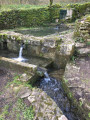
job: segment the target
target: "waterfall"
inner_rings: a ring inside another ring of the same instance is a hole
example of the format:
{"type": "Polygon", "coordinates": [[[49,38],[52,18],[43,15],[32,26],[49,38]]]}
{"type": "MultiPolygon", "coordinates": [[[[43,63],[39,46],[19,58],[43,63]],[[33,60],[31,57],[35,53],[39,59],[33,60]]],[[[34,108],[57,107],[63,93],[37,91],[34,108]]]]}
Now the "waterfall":
{"type": "Polygon", "coordinates": [[[50,79],[49,75],[46,70],[44,73],[45,78],[44,79],[47,83],[51,80],[50,79]]]}
{"type": "Polygon", "coordinates": [[[18,58],[14,58],[12,59],[22,62],[24,62],[28,60],[22,57],[22,56],[24,45],[22,44],[19,51],[19,57],[18,58]]]}
{"type": "Polygon", "coordinates": [[[23,44],[20,48],[19,55],[18,59],[22,59],[22,55],[23,49],[23,44]]]}

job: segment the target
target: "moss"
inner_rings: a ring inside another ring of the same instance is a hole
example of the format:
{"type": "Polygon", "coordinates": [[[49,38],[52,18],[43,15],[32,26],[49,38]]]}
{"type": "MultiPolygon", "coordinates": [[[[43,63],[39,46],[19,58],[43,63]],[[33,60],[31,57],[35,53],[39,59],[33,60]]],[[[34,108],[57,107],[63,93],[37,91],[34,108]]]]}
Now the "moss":
{"type": "Polygon", "coordinates": [[[87,42],[86,45],[90,45],[90,42],[87,42]]]}
{"type": "Polygon", "coordinates": [[[7,40],[8,36],[7,38],[7,34],[5,34],[1,33],[0,36],[0,42],[5,41],[3,40],[7,40]]]}
{"type": "Polygon", "coordinates": [[[48,106],[52,106],[52,102],[46,102],[44,103],[48,105],[48,106]]]}
{"type": "Polygon", "coordinates": [[[3,109],[1,114],[0,115],[0,120],[5,120],[5,116],[9,114],[8,109],[9,109],[9,105],[5,105],[3,109]]]}
{"type": "Polygon", "coordinates": [[[82,4],[76,4],[78,3],[74,4],[68,4],[67,7],[69,8],[73,8],[73,12],[72,19],[73,21],[77,19],[78,18],[79,18],[88,13],[88,9],[90,9],[90,2],[82,4]]]}
{"type": "Polygon", "coordinates": [[[59,8],[56,8],[59,6],[55,5],[57,6],[47,7],[35,9],[21,10],[22,9],[16,10],[4,11],[0,13],[0,29],[6,29],[4,28],[9,29],[10,29],[18,27],[26,27],[37,26],[44,25],[48,23],[51,23],[49,22],[53,20],[54,22],[55,20],[55,19],[59,17],[59,8]]]}
{"type": "Polygon", "coordinates": [[[90,16],[88,16],[85,21],[90,22],[90,16]]]}
{"type": "Polygon", "coordinates": [[[16,41],[20,41],[21,39],[21,37],[19,36],[12,36],[15,37],[16,41]]]}
{"type": "Polygon", "coordinates": [[[89,31],[90,25],[89,27],[89,22],[88,22],[90,18],[90,16],[86,15],[87,16],[82,17],[82,19],[77,20],[75,26],[74,36],[72,37],[74,37],[76,42],[78,41],[79,42],[87,42],[88,38],[89,40],[90,34],[89,36],[89,31]],[[87,22],[87,20],[88,20],[88,21],[87,22]]]}
{"type": "Polygon", "coordinates": [[[64,90],[67,95],[67,96],[71,103],[71,105],[75,107],[76,109],[76,111],[74,111],[76,115],[77,114],[81,116],[82,114],[82,118],[80,119],[88,119],[87,113],[86,112],[82,107],[82,103],[78,102],[71,91],[70,90],[68,86],[69,86],[69,83],[64,80],[66,80],[63,76],[62,82],[62,86],[64,90]]]}
{"type": "Polygon", "coordinates": [[[38,117],[43,117],[43,113],[42,112],[38,112],[38,117]]]}

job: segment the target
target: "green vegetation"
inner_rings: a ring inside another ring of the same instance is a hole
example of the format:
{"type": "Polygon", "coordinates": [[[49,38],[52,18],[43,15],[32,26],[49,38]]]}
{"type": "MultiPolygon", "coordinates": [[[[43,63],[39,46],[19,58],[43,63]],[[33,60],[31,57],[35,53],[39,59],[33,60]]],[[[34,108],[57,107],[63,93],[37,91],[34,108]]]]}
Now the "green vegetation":
{"type": "Polygon", "coordinates": [[[89,43],[88,40],[90,37],[89,33],[90,29],[89,31],[90,26],[89,22],[90,18],[90,15],[86,14],[88,15],[86,15],[80,19],[76,21],[75,26],[74,36],[75,42],[81,42],[81,43],[85,42],[87,44],[85,45],[90,45],[90,41],[89,43]]]}
{"type": "Polygon", "coordinates": [[[9,114],[8,109],[9,109],[9,105],[5,105],[2,111],[3,111],[0,115],[0,120],[5,120],[5,116],[9,114]]]}
{"type": "Polygon", "coordinates": [[[88,116],[90,119],[90,113],[89,111],[88,116]]]}
{"type": "Polygon", "coordinates": [[[0,15],[0,29],[8,29],[8,28],[10,29],[18,27],[26,27],[37,26],[41,26],[41,25],[43,26],[48,23],[50,23],[50,21],[55,21],[55,19],[59,17],[59,13],[60,9],[59,6],[57,10],[55,6],[55,5],[50,8],[48,7],[40,8],[34,9],[36,8],[28,9],[18,9],[10,10],[12,9],[5,11],[1,12],[0,15]]]}
{"type": "Polygon", "coordinates": [[[64,78],[65,83],[68,83],[68,80],[64,78]]]}
{"type": "Polygon", "coordinates": [[[90,14],[86,19],[87,22],[90,22],[90,14]]]}
{"type": "Polygon", "coordinates": [[[84,16],[84,15],[89,13],[90,6],[90,2],[82,4],[74,4],[69,6],[69,5],[67,6],[73,8],[73,11],[72,20],[76,20],[76,19],[81,17],[84,16]]]}
{"type": "Polygon", "coordinates": [[[22,99],[18,99],[18,102],[17,100],[16,105],[14,109],[13,108],[13,113],[14,111],[16,115],[16,119],[19,120],[20,120],[20,119],[23,115],[23,119],[28,120],[33,120],[34,116],[34,111],[31,105],[30,107],[29,107],[24,104],[22,99]],[[21,113],[21,114],[20,115],[20,113],[21,113]]]}
{"type": "Polygon", "coordinates": [[[83,103],[84,102],[80,101],[80,107],[82,107],[83,103]]]}
{"type": "Polygon", "coordinates": [[[32,106],[27,106],[22,99],[18,99],[16,103],[15,102],[13,107],[13,104],[7,105],[5,105],[3,109],[1,114],[0,115],[0,120],[5,120],[7,116],[13,116],[13,114],[16,118],[16,120],[20,120],[22,118],[26,120],[33,120],[34,116],[34,110],[32,106]],[[10,112],[9,111],[9,107],[11,107],[12,105],[12,108],[10,112]]]}
{"type": "MultiPolygon", "coordinates": [[[[59,18],[60,8],[62,7],[61,4],[57,4],[50,6],[42,5],[44,6],[38,5],[28,5],[30,4],[26,5],[21,4],[17,5],[4,5],[0,7],[0,29],[10,29],[18,27],[30,27],[35,26],[33,27],[38,26],[46,26],[46,24],[48,24],[52,22],[55,22],[55,19],[59,18]]],[[[72,19],[74,20],[78,18],[79,18],[87,13],[89,8],[90,8],[90,3],[86,3],[82,4],[78,4],[68,5],[68,7],[73,8],[74,12],[73,13],[73,17],[72,19]]]]}
{"type": "Polygon", "coordinates": [[[74,64],[75,62],[76,56],[73,55],[71,58],[71,60],[74,64]]]}
{"type": "Polygon", "coordinates": [[[24,10],[37,9],[47,7],[47,5],[37,5],[23,4],[12,4],[10,5],[2,5],[0,8],[0,12],[14,10],[24,10]]]}
{"type": "Polygon", "coordinates": [[[86,45],[90,45],[90,42],[87,42],[86,45]]]}
{"type": "Polygon", "coordinates": [[[80,42],[81,43],[85,42],[83,37],[76,37],[75,40],[75,42],[80,42]]]}
{"type": "Polygon", "coordinates": [[[12,84],[15,86],[24,85],[22,86],[29,87],[31,89],[32,89],[32,85],[28,82],[23,82],[18,79],[20,79],[20,75],[15,75],[12,82],[9,82],[6,86],[6,88],[10,86],[12,84]]]}

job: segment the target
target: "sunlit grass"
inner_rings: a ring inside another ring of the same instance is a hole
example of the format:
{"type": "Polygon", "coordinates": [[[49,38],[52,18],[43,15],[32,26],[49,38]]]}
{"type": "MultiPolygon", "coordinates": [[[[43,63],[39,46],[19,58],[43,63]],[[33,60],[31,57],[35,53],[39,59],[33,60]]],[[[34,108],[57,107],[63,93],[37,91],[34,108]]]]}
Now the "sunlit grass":
{"type": "Polygon", "coordinates": [[[24,10],[32,9],[36,9],[40,8],[47,7],[47,5],[36,5],[22,4],[13,4],[9,5],[1,5],[0,10],[0,11],[4,11],[8,10],[6,11],[11,10],[23,10],[26,9],[24,10]]]}

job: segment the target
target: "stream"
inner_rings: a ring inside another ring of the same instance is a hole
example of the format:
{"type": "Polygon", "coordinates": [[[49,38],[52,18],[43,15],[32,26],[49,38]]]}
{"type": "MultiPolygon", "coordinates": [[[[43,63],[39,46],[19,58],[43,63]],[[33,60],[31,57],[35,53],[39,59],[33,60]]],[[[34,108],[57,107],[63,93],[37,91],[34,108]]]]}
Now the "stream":
{"type": "MultiPolygon", "coordinates": [[[[58,81],[56,76],[54,77],[53,77],[46,72],[44,72],[44,76],[46,76],[40,80],[40,81],[36,83],[36,86],[46,92],[48,96],[49,96],[54,100],[57,105],[62,111],[64,115],[69,119],[67,120],[82,120],[80,119],[79,119],[77,114],[75,114],[76,108],[70,104],[70,102],[67,97],[62,87],[62,85],[61,80],[59,75],[59,79],[58,81]]],[[[24,58],[22,57],[23,47],[21,46],[19,53],[19,55],[16,59],[14,56],[16,56],[15,54],[13,57],[13,58],[19,61],[23,61],[24,58]]],[[[30,59],[30,63],[32,63],[33,60],[33,63],[37,63],[37,65],[40,65],[41,61],[43,65],[44,64],[45,64],[45,62],[43,63],[41,60],[35,58],[35,61],[33,57],[31,61],[30,59]],[[38,64],[37,62],[38,60],[38,64]]],[[[4,51],[0,53],[2,53],[2,57],[3,56],[11,57],[12,56],[9,52],[9,54],[5,54],[8,52],[4,52],[4,51]]],[[[28,61],[29,63],[29,58],[28,61]]]]}
{"type": "Polygon", "coordinates": [[[70,104],[70,102],[67,97],[62,87],[62,83],[58,80],[54,79],[56,78],[49,77],[49,75],[46,75],[49,73],[46,74],[45,72],[45,77],[43,79],[42,78],[38,84],[37,82],[37,87],[41,89],[46,92],[48,96],[49,96],[55,101],[58,106],[62,111],[64,115],[69,119],[67,120],[80,120],[80,117],[79,119],[77,114],[76,116],[74,112],[75,108],[75,107],[70,104]]]}

